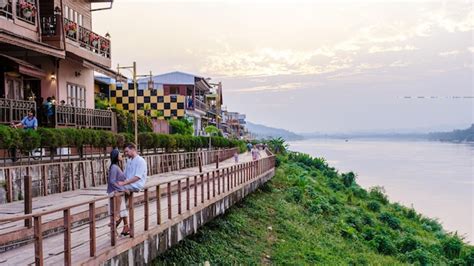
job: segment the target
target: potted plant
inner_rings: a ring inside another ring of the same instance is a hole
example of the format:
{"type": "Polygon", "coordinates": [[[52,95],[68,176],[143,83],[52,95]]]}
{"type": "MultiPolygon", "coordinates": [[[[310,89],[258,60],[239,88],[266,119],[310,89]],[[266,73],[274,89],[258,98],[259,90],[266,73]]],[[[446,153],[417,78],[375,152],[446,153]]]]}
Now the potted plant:
{"type": "Polygon", "coordinates": [[[36,7],[33,3],[26,1],[20,1],[19,7],[20,6],[21,13],[23,16],[23,17],[28,19],[36,15],[36,7]]]}
{"type": "Polygon", "coordinates": [[[68,36],[73,37],[76,35],[77,29],[77,25],[76,23],[72,21],[68,21],[65,26],[65,29],[68,36]]]}
{"type": "Polygon", "coordinates": [[[99,36],[96,34],[91,32],[89,36],[89,40],[92,47],[93,46],[94,48],[98,48],[99,40],[99,36]]]}

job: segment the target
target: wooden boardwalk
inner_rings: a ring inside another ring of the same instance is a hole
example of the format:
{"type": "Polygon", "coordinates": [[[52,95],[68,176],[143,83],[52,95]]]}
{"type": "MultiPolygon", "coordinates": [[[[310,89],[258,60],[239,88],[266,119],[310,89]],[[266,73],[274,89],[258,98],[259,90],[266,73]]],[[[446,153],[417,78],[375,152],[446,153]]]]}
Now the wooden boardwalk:
{"type": "MultiPolygon", "coordinates": [[[[235,165],[233,157],[218,164],[220,170],[216,172],[216,164],[204,165],[202,169],[204,174],[200,173],[198,167],[189,168],[167,173],[149,176],[146,185],[150,188],[159,188],[159,200],[156,200],[156,189],[150,189],[145,192],[135,193],[133,197],[136,203],[133,211],[134,229],[135,235],[139,235],[152,228],[159,231],[169,226],[175,218],[184,212],[191,212],[195,206],[207,204],[241,185],[250,180],[246,180],[245,172],[238,172],[239,167],[245,171],[245,167],[252,167],[250,154],[246,153],[239,156],[239,163],[235,165]],[[175,188],[173,192],[171,187],[175,188]]],[[[93,224],[95,228],[95,250],[99,251],[111,247],[111,241],[117,244],[131,238],[118,235],[116,241],[111,238],[110,218],[107,214],[109,200],[106,196],[106,185],[34,198],[33,205],[33,214],[66,208],[72,205],[78,206],[67,209],[70,227],[65,227],[65,213],[58,211],[47,214],[41,216],[42,232],[50,230],[56,232],[42,238],[42,245],[44,264],[48,265],[65,264],[65,251],[69,253],[70,263],[75,264],[83,261],[91,255],[91,222],[80,222],[89,216],[90,206],[86,203],[94,201],[95,220],[93,224]],[[69,238],[65,237],[64,230],[69,230],[69,238]],[[70,247],[69,252],[65,249],[66,245],[70,247]]],[[[23,219],[15,222],[5,222],[0,225],[0,237],[4,243],[12,241],[12,249],[8,249],[8,243],[3,247],[7,250],[0,254],[0,265],[26,265],[35,264],[35,244],[30,240],[24,245],[18,248],[18,243],[13,241],[21,233],[12,233],[17,231],[33,237],[34,228],[25,230],[23,219]]],[[[0,205],[0,214],[2,219],[23,216],[23,202],[14,202],[8,204],[0,205]]],[[[261,161],[268,156],[265,152],[261,151],[261,161]]],[[[116,230],[121,232],[121,227],[116,230]]]]}

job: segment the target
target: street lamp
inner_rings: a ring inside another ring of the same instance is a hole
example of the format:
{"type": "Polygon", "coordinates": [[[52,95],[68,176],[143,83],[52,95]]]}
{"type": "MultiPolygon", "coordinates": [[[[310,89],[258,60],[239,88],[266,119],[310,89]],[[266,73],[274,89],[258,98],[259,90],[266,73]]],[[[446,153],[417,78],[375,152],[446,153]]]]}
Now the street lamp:
{"type": "Polygon", "coordinates": [[[136,145],[138,145],[138,121],[137,116],[138,112],[137,103],[137,77],[150,77],[150,79],[148,82],[148,89],[154,89],[154,84],[152,76],[152,72],[150,70],[150,73],[146,75],[137,75],[136,70],[136,62],[134,61],[132,66],[123,66],[117,65],[117,73],[120,74],[120,69],[127,69],[132,71],[134,88],[134,140],[136,145]]]}

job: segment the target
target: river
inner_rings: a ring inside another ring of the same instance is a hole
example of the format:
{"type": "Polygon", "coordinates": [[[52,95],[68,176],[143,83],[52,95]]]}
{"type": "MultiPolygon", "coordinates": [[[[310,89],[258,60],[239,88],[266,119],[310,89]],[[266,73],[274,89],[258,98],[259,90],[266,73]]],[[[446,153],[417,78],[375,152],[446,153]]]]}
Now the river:
{"type": "Polygon", "coordinates": [[[474,244],[474,144],[461,144],[414,140],[362,139],[350,140],[326,139],[310,139],[308,140],[289,142],[290,150],[302,152],[318,157],[324,157],[330,165],[343,172],[352,171],[357,173],[357,181],[362,187],[383,186],[391,201],[395,201],[407,206],[412,206],[419,212],[426,216],[439,219],[444,228],[449,231],[455,231],[464,236],[466,241],[474,244]]]}

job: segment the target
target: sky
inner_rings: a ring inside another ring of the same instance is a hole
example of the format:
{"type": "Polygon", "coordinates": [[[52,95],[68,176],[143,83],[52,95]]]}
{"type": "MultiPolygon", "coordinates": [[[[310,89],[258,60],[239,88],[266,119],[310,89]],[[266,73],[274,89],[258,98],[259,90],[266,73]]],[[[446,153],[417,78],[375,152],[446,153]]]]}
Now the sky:
{"type": "Polygon", "coordinates": [[[111,10],[93,12],[93,30],[99,34],[111,33],[112,64],[130,65],[135,60],[140,73],[160,74],[173,71],[183,71],[211,78],[214,83],[222,80],[224,103],[228,110],[246,113],[248,121],[298,132],[421,132],[468,127],[474,120],[473,62],[474,58],[474,1],[301,1],[233,0],[209,1],[115,0],[111,10]]]}

